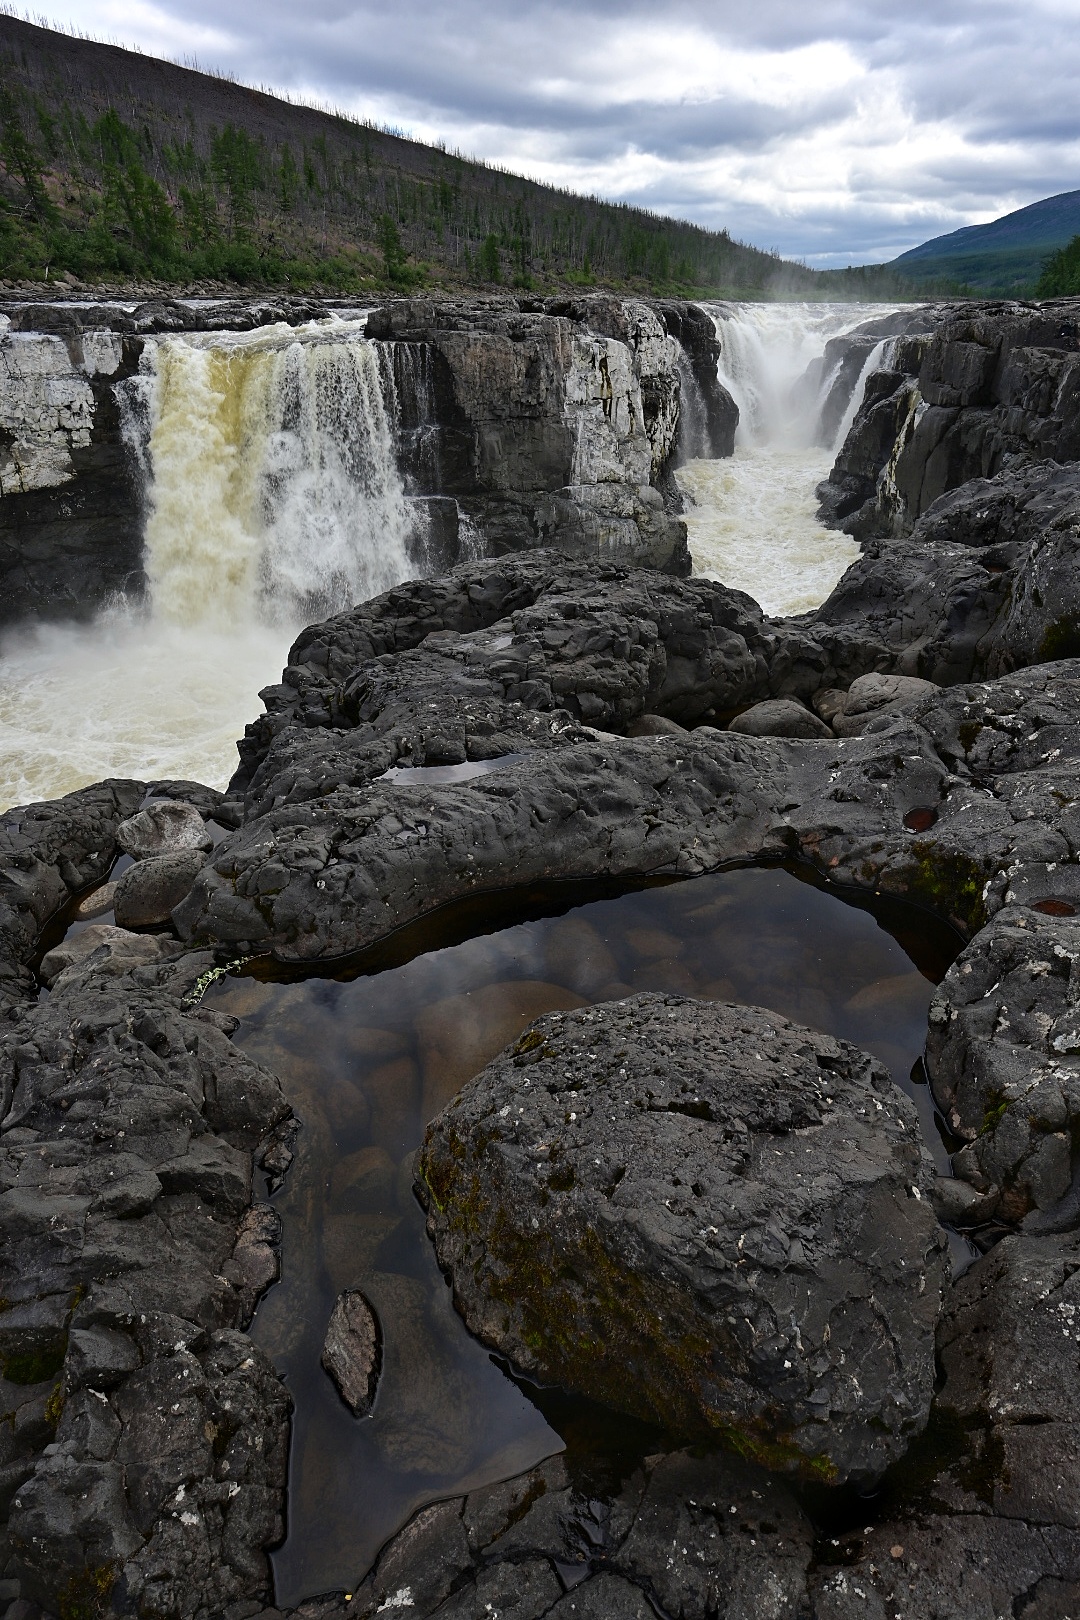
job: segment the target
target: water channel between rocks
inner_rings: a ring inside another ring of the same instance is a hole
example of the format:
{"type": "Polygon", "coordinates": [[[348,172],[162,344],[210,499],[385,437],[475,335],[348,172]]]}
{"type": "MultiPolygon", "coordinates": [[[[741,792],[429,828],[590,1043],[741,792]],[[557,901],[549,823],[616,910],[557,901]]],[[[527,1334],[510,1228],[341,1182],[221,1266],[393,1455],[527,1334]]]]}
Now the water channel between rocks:
{"type": "MultiPolygon", "coordinates": [[[[654,990],[760,1005],[864,1047],[882,1059],[918,1105],[928,1145],[946,1168],[927,1088],[911,1078],[922,1052],[929,1000],[959,942],[926,914],[896,903],[874,914],[780,867],[736,870],[591,901],[554,916],[550,896],[517,911],[534,919],[432,950],[378,973],[277,982],[231,977],[210,988],[205,1005],[241,1019],[236,1041],[279,1074],[302,1124],[295,1163],[275,1201],[283,1220],[282,1278],[259,1308],[253,1333],[284,1375],[295,1400],[287,1540],[274,1557],[279,1604],[359,1582],[385,1539],[426,1502],[516,1474],[566,1446],[571,1453],[584,1426],[592,1450],[610,1448],[617,1471],[636,1426],[513,1380],[456,1317],[412,1191],[412,1161],[426,1124],[490,1058],[540,1014],[654,990]],[[361,1286],[379,1311],[384,1331],[383,1371],[373,1416],[355,1421],[319,1365],[325,1327],[339,1291],[361,1286]]],[[[637,1442],[657,1450],[655,1434],[637,1442]]]]}

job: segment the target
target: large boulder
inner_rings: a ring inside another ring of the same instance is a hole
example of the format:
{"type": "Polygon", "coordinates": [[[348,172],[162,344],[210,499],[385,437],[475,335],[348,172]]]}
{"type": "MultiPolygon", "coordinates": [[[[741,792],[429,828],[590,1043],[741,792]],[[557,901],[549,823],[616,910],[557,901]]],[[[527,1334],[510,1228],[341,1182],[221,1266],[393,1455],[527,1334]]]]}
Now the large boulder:
{"type": "Polygon", "coordinates": [[[946,1279],[944,1237],[927,1202],[934,1175],[913,1107],[876,1061],[855,1048],[757,1009],[652,994],[541,1019],[478,1076],[430,1126],[419,1158],[418,1185],[437,1250],[469,1327],[523,1369],[689,1436],[722,1438],[744,1454],[830,1482],[877,1479],[926,1424],[934,1381],[933,1335],[946,1279]]]}

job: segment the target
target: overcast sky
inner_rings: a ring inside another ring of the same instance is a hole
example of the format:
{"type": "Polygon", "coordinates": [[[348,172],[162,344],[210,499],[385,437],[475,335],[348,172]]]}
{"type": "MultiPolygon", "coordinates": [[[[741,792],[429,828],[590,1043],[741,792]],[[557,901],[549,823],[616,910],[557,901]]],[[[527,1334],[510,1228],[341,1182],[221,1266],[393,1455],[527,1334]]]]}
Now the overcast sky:
{"type": "Polygon", "coordinates": [[[674,0],[568,0],[564,3],[403,0],[137,0],[37,0],[32,20],[49,20],[155,53],[223,69],[248,82],[336,105],[530,175],[697,221],[818,266],[885,260],[931,236],[987,220],[1042,197],[1080,188],[1080,0],[674,0]]]}

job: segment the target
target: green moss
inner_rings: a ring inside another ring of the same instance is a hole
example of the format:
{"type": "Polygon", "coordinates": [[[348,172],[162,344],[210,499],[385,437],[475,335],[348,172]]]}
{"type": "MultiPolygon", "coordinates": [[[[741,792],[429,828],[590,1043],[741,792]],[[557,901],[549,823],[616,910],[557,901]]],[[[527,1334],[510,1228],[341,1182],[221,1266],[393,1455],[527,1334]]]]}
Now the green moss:
{"type": "Polygon", "coordinates": [[[70,1577],[59,1593],[58,1610],[60,1620],[102,1620],[107,1612],[109,1598],[117,1577],[117,1570],[113,1563],[91,1566],[70,1577]]]}
{"type": "Polygon", "coordinates": [[[55,1430],[59,1423],[63,1411],[64,1403],[63,1385],[58,1380],[45,1404],[45,1417],[48,1424],[55,1430]]]}
{"type": "Polygon", "coordinates": [[[1070,658],[1080,657],[1080,621],[1074,616],[1063,616],[1048,626],[1039,647],[1039,660],[1047,662],[1070,658]]]}
{"type": "Polygon", "coordinates": [[[987,1134],[995,1129],[1007,1111],[1009,1105],[1008,1100],[1001,1091],[992,1091],[979,1128],[979,1135],[987,1134]]]}
{"type": "Polygon", "coordinates": [[[911,847],[910,854],[915,866],[909,889],[912,898],[924,903],[968,933],[973,934],[984,925],[986,918],[983,890],[990,874],[961,852],[945,850],[934,842],[916,842],[911,847]]]}
{"type": "Polygon", "coordinates": [[[13,1354],[0,1358],[0,1371],[9,1382],[22,1386],[40,1384],[56,1376],[63,1364],[67,1342],[40,1350],[13,1354]]]}

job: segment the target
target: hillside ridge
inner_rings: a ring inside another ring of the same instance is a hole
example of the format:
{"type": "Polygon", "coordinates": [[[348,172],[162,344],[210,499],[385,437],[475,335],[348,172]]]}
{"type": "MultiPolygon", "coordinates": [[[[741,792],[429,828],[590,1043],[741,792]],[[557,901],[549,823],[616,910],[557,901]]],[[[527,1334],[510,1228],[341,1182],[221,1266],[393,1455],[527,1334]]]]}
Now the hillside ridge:
{"type": "Polygon", "coordinates": [[[64,34],[0,13],[0,279],[38,281],[67,276],[91,285],[110,279],[152,277],[176,285],[206,280],[330,291],[511,285],[528,290],[597,285],[655,293],[682,291],[711,296],[900,297],[909,289],[895,273],[878,267],[821,273],[703,227],[630,206],[564,191],[340,114],[287,100],[223,77],[108,44],[64,34]]]}

